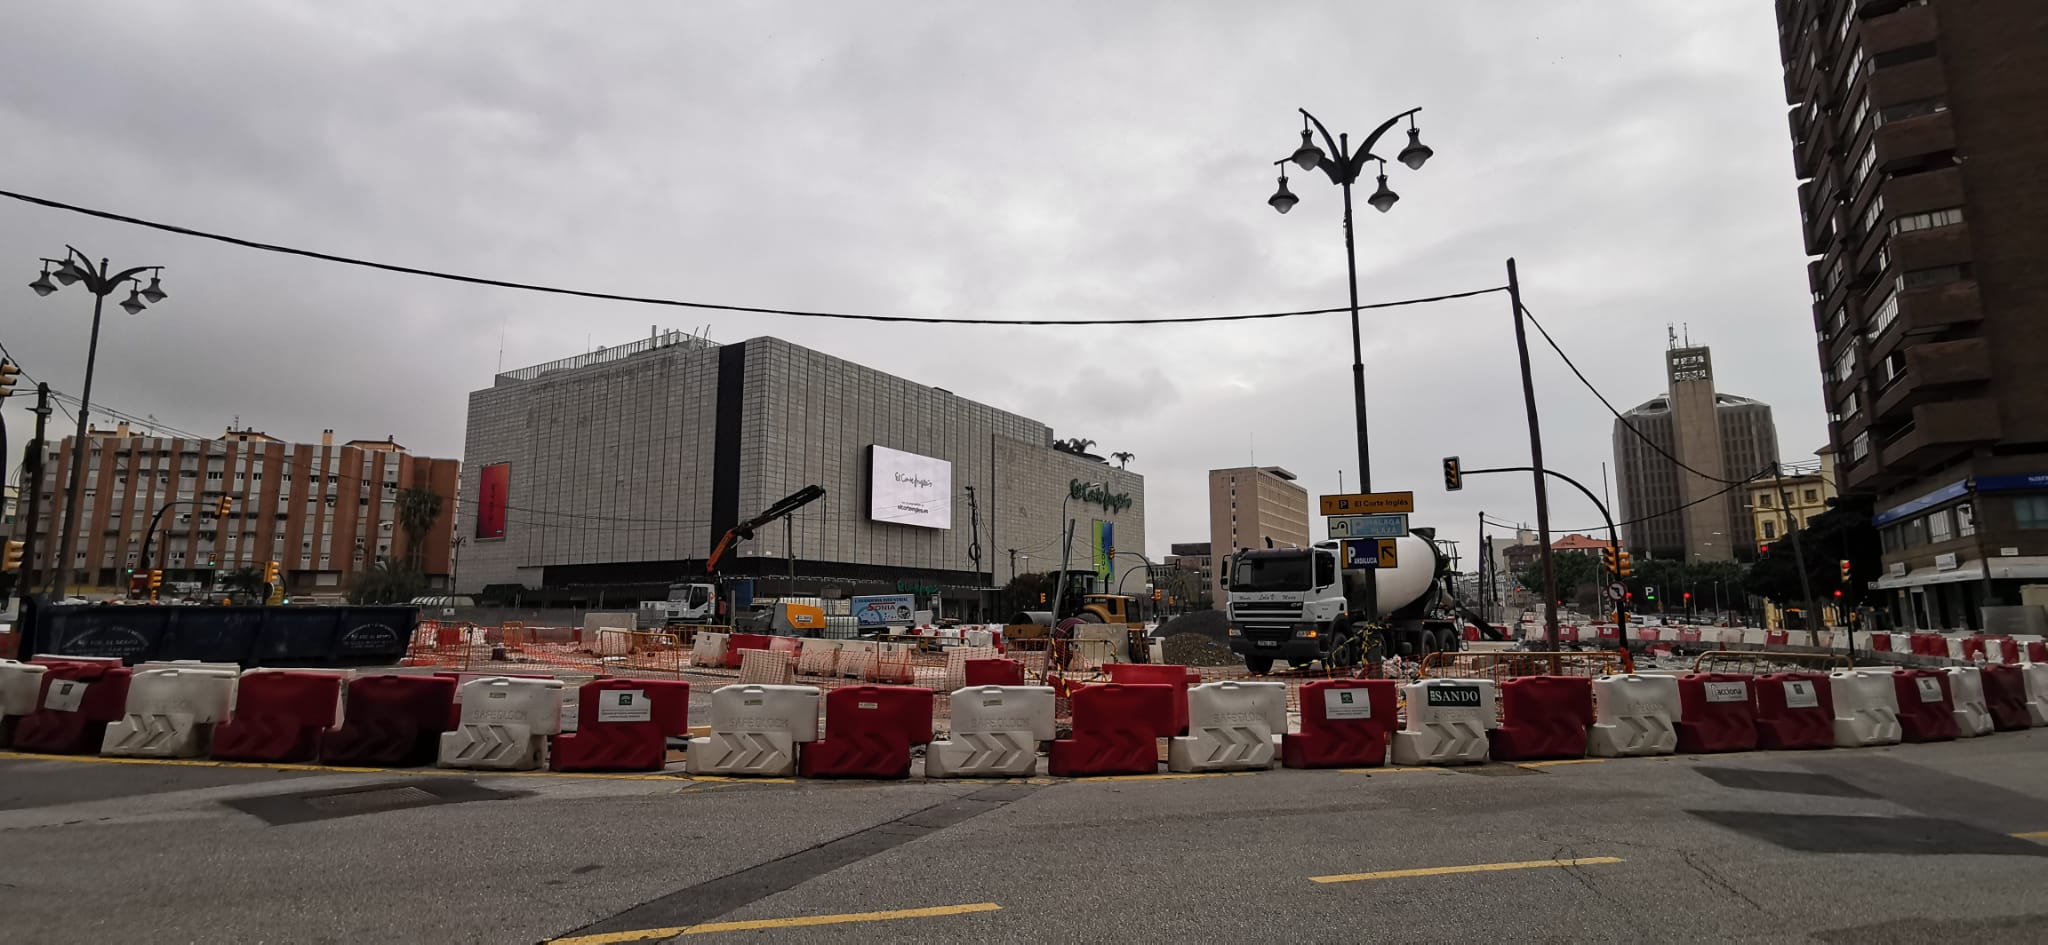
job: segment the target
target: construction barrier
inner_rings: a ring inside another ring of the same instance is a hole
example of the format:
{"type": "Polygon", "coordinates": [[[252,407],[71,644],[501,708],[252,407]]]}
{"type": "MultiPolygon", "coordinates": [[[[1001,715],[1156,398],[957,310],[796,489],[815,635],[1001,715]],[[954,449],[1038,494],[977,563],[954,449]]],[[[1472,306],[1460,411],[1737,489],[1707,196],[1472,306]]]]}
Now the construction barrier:
{"type": "Polygon", "coordinates": [[[46,667],[36,709],[15,724],[14,749],[21,751],[61,754],[92,754],[100,749],[108,725],[124,717],[131,670],[114,661],[81,661],[38,657],[36,661],[46,667]]]}
{"type": "Polygon", "coordinates": [[[1025,682],[1025,668],[1021,661],[1005,658],[1001,659],[978,659],[965,661],[963,668],[964,687],[998,686],[1023,686],[1025,682]]]}
{"type": "MultiPolygon", "coordinates": [[[[1151,665],[1120,663],[1113,663],[1106,666],[1110,682],[1129,684],[1159,684],[1171,686],[1175,689],[1170,730],[1167,734],[1171,736],[1187,735],[1189,731],[1189,715],[1188,694],[1191,686],[1202,681],[1200,675],[1191,673],[1185,665],[1151,665]]],[[[1284,720],[1279,729],[1285,731],[1284,720]]]]}
{"type": "Polygon", "coordinates": [[[2025,644],[2024,650],[2025,656],[2025,662],[2039,664],[2048,663],[2048,641],[2030,641],[2025,644]]]}
{"type": "MultiPolygon", "coordinates": [[[[1212,682],[1182,690],[1175,700],[1186,709],[1186,735],[1170,738],[1168,745],[1168,770],[1186,772],[1263,769],[1272,767],[1276,758],[1276,737],[1287,732],[1286,684],[1282,682],[1212,682]]],[[[1142,667],[1185,671],[1185,667],[1142,667]]]]}
{"type": "Polygon", "coordinates": [[[1750,677],[1725,673],[1694,673],[1678,677],[1681,708],[1678,730],[1677,751],[1687,753],[1710,753],[1754,750],[1757,745],[1756,714],[1750,691],[1750,677]]]}
{"type": "Polygon", "coordinates": [[[1746,676],[1759,676],[1777,672],[1797,670],[1824,674],[1833,670],[1854,668],[1847,654],[1827,654],[1716,650],[1700,654],[1695,661],[1694,672],[1746,676]]]}
{"type": "Polygon", "coordinates": [[[1632,658],[1627,650],[1592,651],[1487,652],[1442,652],[1430,654],[1422,660],[1418,672],[1419,678],[1487,679],[1499,683],[1510,678],[1529,676],[1572,676],[1588,678],[1633,670],[1632,658]]]}
{"type": "Polygon", "coordinates": [[[123,718],[106,729],[99,752],[106,756],[189,758],[204,755],[210,746],[215,726],[227,717],[239,673],[238,663],[212,666],[144,664],[131,674],[123,718]]]}
{"type": "Polygon", "coordinates": [[[553,771],[658,771],[665,766],[669,736],[687,736],[690,683],[681,681],[615,678],[587,681],[578,689],[576,729],[556,736],[550,760],[553,771]]]}
{"type": "Polygon", "coordinates": [[[1980,667],[1980,680],[1984,694],[1986,708],[1996,731],[2016,731],[2028,729],[2033,724],[2028,710],[2025,680],[2019,668],[2013,665],[1986,665],[1980,667]]]}
{"type": "Polygon", "coordinates": [[[1892,652],[1891,634],[1885,633],[1871,633],[1865,635],[1871,652],[1884,653],[1892,652]]]}
{"type": "Polygon", "coordinates": [[[1758,748],[1769,750],[1828,748],[1834,745],[1833,721],[1835,716],[1829,677],[1819,672],[1766,673],[1753,681],[1758,748]]]}
{"type": "MultiPolygon", "coordinates": [[[[969,681],[968,663],[1001,658],[1001,652],[992,646],[961,645],[950,648],[945,653],[945,669],[943,679],[943,691],[950,692],[975,683],[969,681]]],[[[978,683],[984,685],[1001,683],[978,683]]]]}
{"type": "Polygon", "coordinates": [[[1669,754],[1677,750],[1677,724],[1682,715],[1679,682],[1675,676],[1602,675],[1591,682],[1596,714],[1587,735],[1587,752],[1598,757],[1613,757],[1669,754]]]}
{"type": "Polygon", "coordinates": [[[438,763],[441,767],[498,770],[534,770],[548,766],[549,736],[559,733],[562,710],[563,683],[558,679],[495,677],[474,680],[461,685],[458,691],[460,712],[457,726],[440,737],[438,763]]]}
{"type": "Polygon", "coordinates": [[[1839,747],[1864,747],[1899,743],[1903,737],[1898,696],[1892,673],[1867,670],[1849,670],[1829,673],[1829,691],[1833,706],[1833,744],[1839,747]]]}
{"type": "Polygon", "coordinates": [[[317,758],[322,733],[339,723],[344,676],[331,672],[254,669],[244,672],[238,679],[232,709],[227,719],[215,727],[209,755],[217,760],[295,763],[310,763],[317,758]]]}
{"type": "Polygon", "coordinates": [[[1508,679],[1500,684],[1499,695],[1502,719],[1498,726],[1487,732],[1490,758],[1509,761],[1578,758],[1587,754],[1588,730],[1595,720],[1591,680],[1583,677],[1531,676],[1508,679]]]}
{"type": "Polygon", "coordinates": [[[1488,730],[1497,724],[1496,687],[1492,680],[1424,679],[1403,688],[1406,700],[1405,727],[1392,735],[1391,755],[1394,765],[1444,765],[1484,763],[1488,758],[1488,730]]]}
{"type": "Polygon", "coordinates": [[[870,657],[865,662],[860,678],[869,682],[896,685],[908,685],[915,682],[915,666],[918,649],[915,644],[899,643],[875,643],[870,657]]]}
{"type": "Polygon", "coordinates": [[[739,682],[743,684],[787,685],[795,684],[795,665],[791,654],[771,648],[751,648],[735,651],[740,657],[740,671],[739,682]]]}
{"type": "Polygon", "coordinates": [[[20,662],[12,659],[0,659],[0,748],[9,747],[12,743],[14,730],[19,719],[35,711],[39,707],[42,694],[43,676],[49,667],[40,664],[20,662]]]}
{"type": "Polygon", "coordinates": [[[430,676],[385,674],[352,678],[345,688],[343,724],[321,736],[320,758],[323,763],[336,765],[400,767],[432,765],[438,759],[441,735],[454,726],[457,680],[446,676],[430,676]]]}
{"type": "Polygon", "coordinates": [[[1680,628],[1677,632],[1677,642],[1684,644],[1694,644],[1702,642],[1703,631],[1698,628],[1680,628]]]}
{"type": "Polygon", "coordinates": [[[799,641],[799,646],[796,663],[796,672],[801,675],[812,676],[836,676],[843,640],[804,639],[799,641]]]}
{"type": "Polygon", "coordinates": [[[1301,731],[1282,735],[1282,765],[1292,768],[1368,767],[1385,764],[1390,736],[1399,722],[1397,683],[1392,680],[1342,679],[1313,681],[1302,687],[1300,698],[1301,731]]]}
{"type": "Polygon", "coordinates": [[[1035,772],[1037,743],[1055,738],[1054,695],[1051,687],[987,685],[961,688],[951,693],[952,730],[950,739],[930,742],[925,758],[925,774],[930,777],[1025,777],[1035,772]]]}
{"type": "Polygon", "coordinates": [[[685,768],[692,774],[787,776],[795,774],[797,745],[817,741],[820,690],[812,686],[726,685],[711,693],[711,730],[708,736],[690,739],[685,768]]]}
{"type": "Polygon", "coordinates": [[[1746,628],[1741,631],[1741,641],[1742,645],[1761,647],[1766,645],[1771,632],[1763,628],[1746,628]]]}
{"type": "Polygon", "coordinates": [[[768,650],[774,637],[770,635],[742,633],[732,633],[727,642],[724,657],[724,668],[733,669],[743,668],[743,653],[750,650],[768,650]]]}
{"type": "Polygon", "coordinates": [[[825,696],[825,737],[802,747],[798,769],[801,777],[902,779],[910,776],[911,746],[927,744],[933,739],[933,692],[928,689],[906,686],[853,686],[833,690],[825,696]]]}
{"type": "Polygon", "coordinates": [[[694,635],[689,663],[694,667],[724,666],[726,659],[729,634],[723,632],[699,631],[694,635]]]}
{"type": "Polygon", "coordinates": [[[2048,726],[2048,662],[2029,661],[2020,667],[2026,699],[2025,706],[2032,726],[2048,726]]]}
{"type": "Polygon", "coordinates": [[[1072,694],[1073,736],[1052,742],[1048,754],[1048,771],[1055,777],[1073,777],[1148,774],[1158,770],[1157,739],[1172,736],[1174,686],[1159,684],[1107,684],[1082,686],[1072,694]]]}
{"type": "Polygon", "coordinates": [[[1959,737],[1976,737],[1991,733],[1995,728],[1986,703],[1980,668],[1970,667],[1949,667],[1944,670],[1948,675],[1948,686],[1959,737]]]}
{"type": "Polygon", "coordinates": [[[1913,743],[1951,740],[1958,737],[1959,731],[1953,705],[1948,674],[1944,670],[1902,670],[1891,674],[1903,741],[1913,743]]]}

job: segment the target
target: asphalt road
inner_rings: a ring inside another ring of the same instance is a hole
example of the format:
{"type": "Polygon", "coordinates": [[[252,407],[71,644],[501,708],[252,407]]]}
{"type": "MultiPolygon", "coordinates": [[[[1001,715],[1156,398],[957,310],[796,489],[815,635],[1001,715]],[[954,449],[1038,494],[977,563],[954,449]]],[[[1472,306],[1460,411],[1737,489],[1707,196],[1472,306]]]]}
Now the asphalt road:
{"type": "Polygon", "coordinates": [[[2048,729],[1945,744],[1462,769],[1387,769],[1089,781],[843,783],[294,770],[32,759],[0,754],[0,940],[11,942],[656,942],[692,926],[689,938],[827,941],[1642,941],[2048,941],[2048,729]]]}

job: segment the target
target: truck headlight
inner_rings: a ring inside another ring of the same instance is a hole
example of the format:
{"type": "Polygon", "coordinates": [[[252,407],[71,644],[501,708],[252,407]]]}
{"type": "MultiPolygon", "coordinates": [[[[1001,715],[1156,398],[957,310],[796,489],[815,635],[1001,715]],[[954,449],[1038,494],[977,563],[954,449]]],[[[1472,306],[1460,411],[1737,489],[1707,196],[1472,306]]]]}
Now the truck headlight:
{"type": "Polygon", "coordinates": [[[1227,627],[1227,636],[1233,637],[1237,637],[1242,635],[1240,630],[1234,626],[1227,627]]]}
{"type": "Polygon", "coordinates": [[[1295,638],[1302,639],[1316,639],[1319,635],[1317,629],[1297,629],[1294,634],[1295,638]]]}

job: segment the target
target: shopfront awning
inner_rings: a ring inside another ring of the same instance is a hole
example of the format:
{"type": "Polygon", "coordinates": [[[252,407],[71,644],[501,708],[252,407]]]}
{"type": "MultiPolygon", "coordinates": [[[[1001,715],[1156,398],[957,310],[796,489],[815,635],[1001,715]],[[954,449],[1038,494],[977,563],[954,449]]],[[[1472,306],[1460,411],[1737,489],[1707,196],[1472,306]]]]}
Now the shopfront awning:
{"type": "MultiPolygon", "coordinates": [[[[1959,582],[1980,581],[1984,579],[1984,566],[1976,561],[1969,561],[1954,569],[1938,570],[1930,568],[1916,569],[1904,575],[1886,575],[1875,582],[1878,589],[1898,589],[1959,582]]],[[[1992,557],[1989,564],[1990,577],[1994,580],[2048,580],[2048,557],[2038,556],[1992,557]]]]}

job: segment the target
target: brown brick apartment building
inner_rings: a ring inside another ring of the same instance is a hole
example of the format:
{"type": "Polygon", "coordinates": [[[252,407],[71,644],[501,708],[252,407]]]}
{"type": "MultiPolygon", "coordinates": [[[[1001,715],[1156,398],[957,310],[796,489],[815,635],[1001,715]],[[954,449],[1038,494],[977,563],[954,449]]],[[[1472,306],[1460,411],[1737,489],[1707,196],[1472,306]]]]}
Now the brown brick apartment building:
{"type": "MultiPolygon", "coordinates": [[[[111,430],[91,430],[74,551],[72,587],[107,592],[125,588],[129,569],[142,569],[146,529],[168,502],[150,555],[169,581],[209,581],[217,574],[278,561],[292,593],[343,594],[355,573],[385,556],[401,558],[408,554],[405,534],[396,522],[396,497],[401,490],[422,486],[442,496],[441,512],[424,539],[423,570],[437,586],[445,586],[449,571],[459,461],[413,456],[393,440],[354,440],[336,445],[329,430],[318,444],[290,444],[253,430],[229,430],[217,439],[142,437],[123,424],[111,430]],[[231,499],[226,520],[216,519],[213,506],[222,495],[231,499]]],[[[44,585],[55,562],[71,463],[74,459],[73,439],[67,437],[45,458],[30,580],[44,585]]],[[[20,521],[17,535],[32,526],[20,521]]]]}
{"type": "Polygon", "coordinates": [[[1976,628],[1984,602],[2019,603],[2019,585],[2048,580],[2048,264],[2048,4],[2037,0],[1777,0],[1792,141],[1819,350],[1841,491],[1875,495],[1886,570],[1878,584],[1895,618],[1913,627],[1976,628]]]}

